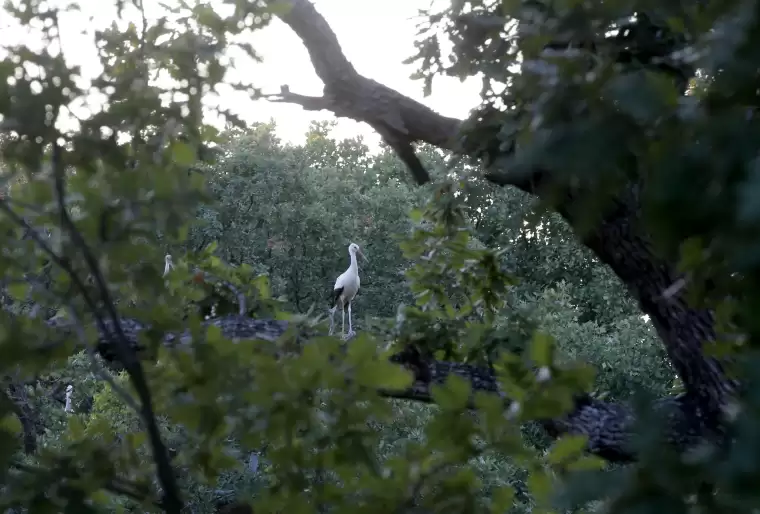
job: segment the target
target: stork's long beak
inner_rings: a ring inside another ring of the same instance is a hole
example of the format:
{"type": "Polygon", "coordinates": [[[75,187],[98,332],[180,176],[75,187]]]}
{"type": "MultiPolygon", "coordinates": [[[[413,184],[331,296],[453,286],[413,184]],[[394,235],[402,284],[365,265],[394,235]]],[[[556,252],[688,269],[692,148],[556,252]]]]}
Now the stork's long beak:
{"type": "Polygon", "coordinates": [[[363,253],[360,249],[356,252],[362,257],[364,261],[369,262],[369,260],[363,253]]]}

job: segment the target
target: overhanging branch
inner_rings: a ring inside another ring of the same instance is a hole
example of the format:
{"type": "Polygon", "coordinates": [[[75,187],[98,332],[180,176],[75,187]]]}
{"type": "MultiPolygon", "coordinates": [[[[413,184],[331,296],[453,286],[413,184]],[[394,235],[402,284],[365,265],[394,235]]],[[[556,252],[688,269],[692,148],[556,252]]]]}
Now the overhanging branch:
{"type": "MultiPolygon", "coordinates": [[[[416,155],[412,146],[416,143],[423,142],[458,153],[464,153],[458,139],[463,120],[440,115],[425,105],[402,94],[374,80],[360,75],[346,58],[335,34],[327,22],[309,0],[286,0],[289,10],[279,16],[299,37],[306,47],[317,74],[324,84],[324,93],[322,97],[312,97],[291,93],[287,86],[283,86],[280,94],[261,95],[257,98],[300,105],[307,110],[329,110],[339,117],[344,117],[367,123],[393,148],[408,167],[417,183],[424,184],[431,179],[416,155]]],[[[532,183],[529,177],[515,177],[496,164],[487,178],[498,185],[514,185],[529,192],[532,183]]]]}
{"type": "Polygon", "coordinates": [[[278,94],[262,94],[257,96],[256,99],[263,99],[277,103],[291,103],[299,105],[306,110],[313,111],[328,110],[333,111],[336,107],[331,105],[326,97],[316,97],[297,94],[290,92],[288,86],[281,86],[281,92],[278,94]]]}
{"type": "MultiPolygon", "coordinates": [[[[395,150],[409,168],[418,184],[429,182],[429,175],[414,153],[413,144],[420,141],[428,142],[442,148],[455,149],[461,121],[442,116],[426,106],[399,93],[371,79],[360,75],[346,58],[335,34],[325,20],[308,0],[284,0],[290,9],[279,16],[303,41],[308,51],[316,72],[324,85],[323,99],[325,107],[340,116],[367,123],[377,131],[389,146],[395,150]]],[[[288,93],[295,103],[302,105],[305,97],[288,93]]],[[[285,101],[283,96],[276,101],[285,101]]]]}

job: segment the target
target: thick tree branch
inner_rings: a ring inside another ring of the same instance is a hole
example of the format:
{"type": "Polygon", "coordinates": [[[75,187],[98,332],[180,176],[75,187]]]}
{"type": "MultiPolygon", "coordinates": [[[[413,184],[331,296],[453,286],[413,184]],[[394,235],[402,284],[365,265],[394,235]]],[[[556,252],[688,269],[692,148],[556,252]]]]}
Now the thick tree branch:
{"type": "MultiPolygon", "coordinates": [[[[578,399],[574,410],[560,419],[544,420],[543,425],[552,435],[567,433],[588,435],[588,451],[611,461],[628,461],[636,459],[629,446],[634,417],[632,408],[625,404],[608,402],[584,397],[578,399]]],[[[498,394],[498,382],[492,371],[487,368],[454,362],[432,361],[428,363],[428,371],[422,379],[418,373],[415,383],[408,390],[384,390],[378,392],[385,397],[433,403],[430,386],[443,384],[449,376],[455,375],[467,380],[474,390],[498,394]]],[[[203,326],[217,326],[224,336],[241,344],[258,340],[275,341],[289,328],[286,321],[252,319],[244,316],[231,315],[206,321],[203,326]]],[[[698,441],[705,431],[698,419],[689,415],[693,409],[687,396],[664,399],[658,402],[656,408],[663,411],[670,423],[667,438],[678,447],[686,447],[698,441]]],[[[122,319],[120,322],[124,336],[137,348],[139,334],[149,327],[133,319],[122,319]]],[[[52,329],[48,345],[56,345],[54,341],[62,335],[75,329],[71,322],[55,317],[47,322],[52,329]]],[[[108,359],[115,343],[114,332],[107,327],[99,335],[98,349],[108,359]]],[[[189,344],[192,337],[190,331],[179,333],[169,333],[164,335],[164,343],[170,346],[189,344]]],[[[415,367],[408,357],[401,353],[391,357],[391,361],[409,367],[415,367]]]]}
{"type": "MultiPolygon", "coordinates": [[[[677,371],[685,383],[688,394],[683,400],[664,400],[662,404],[676,405],[686,418],[686,425],[699,425],[705,433],[720,429],[721,411],[736,386],[726,377],[718,361],[705,356],[701,347],[715,338],[713,312],[688,307],[681,294],[663,295],[680,278],[675,265],[655,254],[646,232],[642,230],[638,186],[633,184],[628,192],[621,196],[591,233],[580,234],[582,241],[621,278],[655,326],[677,371]]],[[[359,75],[344,55],[336,36],[325,20],[308,0],[288,0],[291,9],[280,17],[300,38],[308,50],[316,71],[324,84],[326,107],[337,115],[368,123],[385,138],[396,138],[392,147],[398,151],[420,141],[458,152],[467,151],[456,143],[462,121],[439,115],[427,107],[373,80],[359,75]]],[[[601,430],[592,439],[592,448],[602,440],[613,441],[620,433],[621,411],[581,407],[563,423],[554,424],[559,431],[575,431],[594,425],[601,430]],[[587,416],[595,416],[593,424],[587,416]]],[[[485,177],[500,185],[513,185],[529,193],[540,195],[551,176],[538,170],[515,177],[500,164],[503,159],[495,158],[485,177]]],[[[569,193],[557,210],[574,226],[578,226],[579,212],[574,202],[576,195],[569,193]]]]}
{"type": "MultiPolygon", "coordinates": [[[[671,286],[682,278],[673,264],[660,256],[653,250],[651,242],[642,228],[638,185],[631,185],[616,201],[594,231],[580,234],[582,242],[616,273],[638,301],[641,308],[648,315],[665,347],[672,364],[683,381],[687,392],[693,397],[694,415],[703,419],[714,430],[718,430],[722,417],[722,411],[737,385],[728,379],[720,362],[704,353],[703,346],[715,341],[714,314],[709,310],[690,307],[686,302],[684,289],[674,290],[671,286]]],[[[560,213],[572,224],[579,214],[572,198],[559,206],[560,213]]]]}
{"type": "Polygon", "coordinates": [[[308,109],[313,109],[320,105],[338,115],[365,122],[374,128],[390,146],[395,149],[410,169],[419,185],[429,181],[429,175],[413,152],[413,142],[424,141],[445,148],[454,149],[460,124],[458,119],[443,117],[424,105],[403,95],[373,80],[360,75],[345,57],[335,34],[325,20],[308,0],[285,0],[290,9],[279,17],[304,41],[317,74],[324,83],[324,93],[321,99],[292,94],[285,87],[278,101],[286,101],[287,97],[308,109]]]}

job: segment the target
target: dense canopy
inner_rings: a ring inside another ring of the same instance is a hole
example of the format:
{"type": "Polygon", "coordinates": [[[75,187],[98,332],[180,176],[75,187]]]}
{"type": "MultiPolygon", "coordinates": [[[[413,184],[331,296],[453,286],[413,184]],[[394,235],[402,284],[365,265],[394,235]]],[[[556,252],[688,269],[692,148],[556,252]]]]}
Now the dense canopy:
{"type": "Polygon", "coordinates": [[[604,3],[458,0],[424,15],[412,61],[427,92],[438,75],[482,79],[481,103],[466,120],[451,119],[357,72],[317,5],[308,0],[185,2],[146,7],[141,0],[116,1],[113,24],[88,27],[103,70],[91,83],[66,58],[61,39],[62,12],[88,8],[85,4],[8,0],[0,14],[29,31],[28,43],[0,45],[0,211],[2,308],[0,312],[0,506],[14,512],[456,512],[752,512],[760,507],[754,485],[760,474],[757,353],[760,262],[760,211],[757,207],[759,12],[758,0],[704,1],[692,4],[608,1],[604,3]],[[227,78],[236,56],[257,57],[250,37],[278,17],[301,39],[325,88],[322,97],[304,96],[290,83],[275,94],[227,78]],[[225,129],[211,123],[216,98],[233,87],[256,100],[291,103],[369,124],[385,143],[375,152],[360,138],[338,140],[330,123],[313,123],[301,145],[281,142],[275,122],[251,125],[217,108],[225,129]],[[335,278],[347,267],[349,242],[358,244],[371,259],[360,267],[362,286],[353,306],[358,336],[344,340],[328,335],[325,315],[335,278]]]}

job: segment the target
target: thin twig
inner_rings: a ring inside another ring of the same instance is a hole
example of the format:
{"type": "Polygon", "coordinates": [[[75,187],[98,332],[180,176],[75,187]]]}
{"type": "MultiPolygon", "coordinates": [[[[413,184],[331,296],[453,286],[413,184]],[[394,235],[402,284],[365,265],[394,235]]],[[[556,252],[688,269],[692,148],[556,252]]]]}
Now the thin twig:
{"type": "Polygon", "coordinates": [[[127,372],[141,402],[140,414],[146,426],[156,465],[158,478],[164,492],[163,504],[167,513],[180,514],[183,509],[183,504],[175,475],[171,465],[168,450],[162,439],[156,420],[153,408],[152,396],[141,364],[122,329],[121,322],[98,264],[90,248],[69,216],[66,208],[64,174],[65,172],[61,147],[54,141],[53,146],[52,164],[56,195],[63,228],[67,230],[74,243],[80,251],[94,279],[106,312],[112,324],[116,337],[114,346],[117,356],[127,372]]]}
{"type": "Polygon", "coordinates": [[[294,103],[299,105],[306,110],[314,111],[325,110],[330,110],[335,107],[326,96],[318,97],[308,96],[290,92],[288,87],[283,85],[280,93],[274,94],[257,94],[253,95],[253,100],[266,100],[270,102],[281,103],[294,103]]]}
{"type": "Polygon", "coordinates": [[[69,275],[73,284],[81,295],[87,305],[92,311],[98,328],[107,334],[106,326],[103,320],[100,316],[96,305],[90,296],[86,286],[70,264],[68,260],[54,252],[50,246],[42,239],[38,233],[28,222],[9,207],[5,200],[0,199],[0,211],[4,212],[12,221],[26,230],[27,237],[31,238],[43,252],[47,255],[50,260],[69,275]]]}
{"type": "Polygon", "coordinates": [[[669,300],[677,295],[684,289],[689,285],[690,277],[691,276],[687,275],[678,279],[672,284],[665,289],[661,294],[661,298],[665,300],[669,300]]]}
{"type": "Polygon", "coordinates": [[[407,497],[399,506],[398,513],[401,514],[417,508],[418,499],[426,482],[449,468],[452,464],[444,461],[437,464],[427,472],[422,474],[421,475],[411,489],[407,497]]]}

